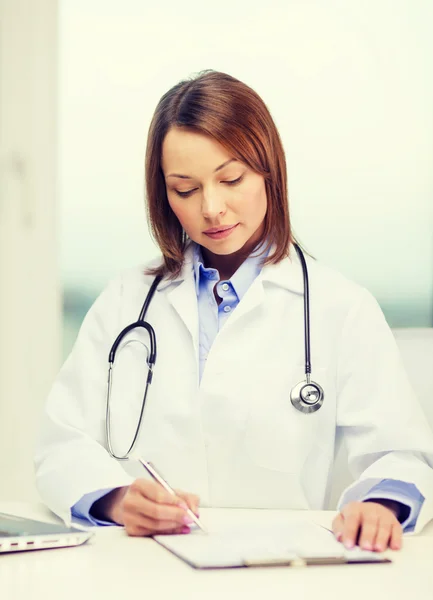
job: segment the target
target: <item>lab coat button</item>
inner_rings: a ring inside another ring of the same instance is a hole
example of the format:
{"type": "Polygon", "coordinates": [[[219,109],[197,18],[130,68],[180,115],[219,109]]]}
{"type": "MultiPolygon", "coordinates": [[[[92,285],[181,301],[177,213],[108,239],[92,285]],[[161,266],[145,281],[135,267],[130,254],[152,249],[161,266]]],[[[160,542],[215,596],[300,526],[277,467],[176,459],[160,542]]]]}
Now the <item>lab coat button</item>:
{"type": "Polygon", "coordinates": [[[223,310],[227,313],[231,311],[231,307],[227,305],[225,305],[223,310]]]}
{"type": "Polygon", "coordinates": [[[229,289],[229,285],[226,283],[225,282],[222,286],[222,290],[224,291],[228,291],[229,289]]]}

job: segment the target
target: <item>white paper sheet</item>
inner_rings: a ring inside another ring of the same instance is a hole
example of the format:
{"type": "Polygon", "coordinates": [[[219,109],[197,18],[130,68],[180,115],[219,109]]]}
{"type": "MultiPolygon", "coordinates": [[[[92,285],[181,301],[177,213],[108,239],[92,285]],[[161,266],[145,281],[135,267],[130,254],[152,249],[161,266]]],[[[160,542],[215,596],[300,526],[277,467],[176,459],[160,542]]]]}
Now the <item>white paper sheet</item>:
{"type": "Polygon", "coordinates": [[[242,566],[247,562],[276,560],[292,560],[298,557],[318,558],[331,557],[349,558],[349,560],[382,561],[383,556],[357,548],[348,551],[341,543],[337,542],[333,534],[316,524],[306,521],[299,521],[292,523],[262,525],[250,524],[206,533],[196,530],[186,535],[158,535],[154,539],[187,563],[199,568],[210,568],[242,566]]]}

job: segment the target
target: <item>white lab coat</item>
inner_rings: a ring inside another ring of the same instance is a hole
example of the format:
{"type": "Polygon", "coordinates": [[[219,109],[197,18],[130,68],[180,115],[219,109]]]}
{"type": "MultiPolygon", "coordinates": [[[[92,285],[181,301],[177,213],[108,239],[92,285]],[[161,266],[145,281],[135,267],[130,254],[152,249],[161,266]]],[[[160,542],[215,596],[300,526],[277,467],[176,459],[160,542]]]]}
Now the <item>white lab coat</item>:
{"type": "MultiPolygon", "coordinates": [[[[342,433],[348,448],[349,466],[356,480],[342,495],[338,506],[359,499],[382,478],[412,481],[426,498],[415,529],[418,531],[433,517],[433,436],[403,369],[394,338],[375,299],[366,290],[307,256],[310,286],[312,377],[324,388],[325,400],[320,410],[308,415],[295,410],[290,401],[290,389],[304,378],[303,279],[301,265],[293,247],[290,259],[264,267],[214,340],[200,384],[198,368],[199,323],[190,246],[181,275],[173,281],[162,281],[146,315],[157,335],[157,360],[136,452],[159,467],[172,486],[200,495],[202,506],[319,509],[327,507],[336,441],[342,433]]],[[[85,493],[129,484],[145,472],[136,461],[116,462],[106,451],[105,422],[108,356],[111,345],[122,328],[136,320],[152,279],[141,266],[127,271],[108,285],[87,314],[73,350],[57,377],[47,401],[36,456],[37,484],[42,500],[67,522],[71,508],[85,493]]],[[[124,452],[130,443],[135,424],[137,400],[141,399],[147,370],[143,345],[133,342],[121,350],[113,375],[113,440],[118,453],[124,452]]],[[[148,344],[145,330],[128,338],[148,344]]]]}

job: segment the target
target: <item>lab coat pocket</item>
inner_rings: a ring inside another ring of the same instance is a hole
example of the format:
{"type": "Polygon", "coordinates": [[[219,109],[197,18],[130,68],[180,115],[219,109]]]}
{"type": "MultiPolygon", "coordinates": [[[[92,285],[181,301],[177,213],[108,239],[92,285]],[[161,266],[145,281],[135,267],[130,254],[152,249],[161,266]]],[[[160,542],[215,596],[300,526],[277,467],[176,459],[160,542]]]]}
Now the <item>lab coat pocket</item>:
{"type": "Polygon", "coordinates": [[[302,413],[292,405],[290,395],[292,388],[300,382],[305,380],[304,365],[289,367],[281,365],[279,367],[273,366],[268,372],[266,389],[257,389],[252,399],[251,408],[245,430],[245,449],[251,460],[259,467],[284,473],[300,473],[305,462],[311,453],[326,450],[328,433],[335,430],[335,394],[332,381],[326,368],[315,368],[312,380],[317,382],[324,389],[324,403],[318,411],[307,414],[302,413]]]}

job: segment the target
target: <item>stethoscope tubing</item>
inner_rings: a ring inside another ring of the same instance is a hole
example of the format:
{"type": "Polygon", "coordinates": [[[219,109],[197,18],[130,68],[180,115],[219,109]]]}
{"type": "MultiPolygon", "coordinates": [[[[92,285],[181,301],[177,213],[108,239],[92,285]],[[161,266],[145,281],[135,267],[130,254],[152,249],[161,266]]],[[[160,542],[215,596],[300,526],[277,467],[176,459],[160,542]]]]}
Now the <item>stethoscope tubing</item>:
{"type": "Polygon", "coordinates": [[[310,300],[308,269],[306,263],[303,253],[297,244],[294,244],[295,248],[298,254],[301,263],[303,274],[304,300],[304,340],[305,362],[305,374],[308,382],[311,372],[311,362],[310,339],[310,300]]]}

